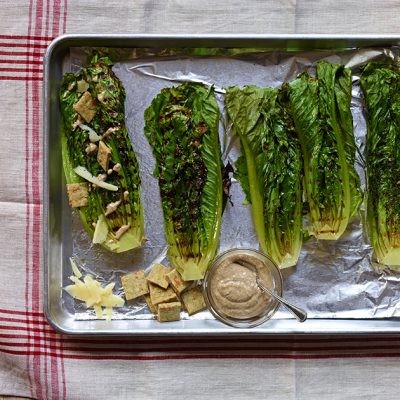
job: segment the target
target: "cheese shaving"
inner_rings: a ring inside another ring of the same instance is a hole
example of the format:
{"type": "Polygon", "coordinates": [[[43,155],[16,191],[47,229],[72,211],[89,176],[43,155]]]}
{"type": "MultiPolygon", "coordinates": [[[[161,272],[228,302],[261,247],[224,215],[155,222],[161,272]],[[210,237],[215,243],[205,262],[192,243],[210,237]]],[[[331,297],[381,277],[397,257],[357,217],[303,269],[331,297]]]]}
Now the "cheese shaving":
{"type": "Polygon", "coordinates": [[[82,276],[82,275],[75,262],[72,258],[70,258],[70,262],[72,270],[74,274],[77,278],[81,278],[82,276]]]}
{"type": "Polygon", "coordinates": [[[74,283],[64,288],[71,296],[78,300],[85,302],[87,308],[93,308],[98,319],[106,318],[107,320],[111,319],[113,308],[121,307],[124,305],[124,301],[120,296],[113,294],[114,282],[109,283],[106,287],[102,287],[100,282],[99,282],[90,275],[86,275],[83,277],[76,264],[70,259],[71,264],[74,275],[70,276],[70,280],[74,283]]]}
{"type": "Polygon", "coordinates": [[[81,123],[81,124],[78,125],[81,129],[87,131],[88,133],[90,142],[95,143],[93,142],[97,142],[101,140],[101,136],[98,135],[93,129],[86,125],[81,123]]]}
{"type": "Polygon", "coordinates": [[[74,168],[74,172],[78,175],[90,182],[93,183],[98,186],[107,190],[114,191],[118,191],[118,187],[116,186],[103,181],[92,175],[86,168],[82,166],[77,166],[79,167],[74,168]]]}

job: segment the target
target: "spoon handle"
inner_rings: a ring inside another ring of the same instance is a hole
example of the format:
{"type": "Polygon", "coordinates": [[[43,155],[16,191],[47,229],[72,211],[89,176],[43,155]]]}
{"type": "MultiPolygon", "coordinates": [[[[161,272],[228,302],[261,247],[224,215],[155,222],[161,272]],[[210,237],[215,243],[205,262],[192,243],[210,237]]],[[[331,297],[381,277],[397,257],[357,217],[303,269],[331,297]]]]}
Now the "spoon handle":
{"type": "Polygon", "coordinates": [[[289,310],[295,317],[299,322],[303,322],[307,319],[307,315],[306,311],[294,305],[273,292],[268,288],[263,285],[257,275],[256,279],[258,286],[265,292],[276,299],[277,300],[289,310]]]}

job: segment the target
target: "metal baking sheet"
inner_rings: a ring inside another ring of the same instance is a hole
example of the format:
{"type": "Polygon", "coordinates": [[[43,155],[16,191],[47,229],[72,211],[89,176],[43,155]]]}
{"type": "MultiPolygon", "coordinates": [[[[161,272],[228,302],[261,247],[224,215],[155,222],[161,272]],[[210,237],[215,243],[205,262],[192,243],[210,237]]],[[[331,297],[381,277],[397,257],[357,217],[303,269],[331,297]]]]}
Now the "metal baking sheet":
{"type": "MultiPolygon", "coordinates": [[[[335,333],[398,332],[400,327],[399,313],[395,303],[400,295],[396,289],[400,277],[397,273],[384,270],[376,271],[371,258],[371,250],[363,235],[361,218],[354,221],[348,236],[335,244],[310,241],[304,244],[299,267],[283,271],[285,294],[289,299],[306,307],[310,317],[305,323],[299,324],[283,309],[272,320],[258,327],[247,330],[227,327],[218,322],[206,311],[189,317],[183,313],[181,321],[163,324],[156,321],[149,313],[143,303],[137,302],[116,312],[111,321],[97,320],[72,300],[62,289],[68,282],[70,268],[68,259],[72,255],[83,268],[105,282],[116,279],[120,274],[138,267],[147,266],[166,257],[159,207],[145,208],[157,192],[157,184],[151,173],[153,167],[148,146],[143,136],[143,110],[162,87],[184,80],[198,80],[215,85],[218,91],[223,92],[223,86],[253,83],[262,86],[278,86],[285,80],[293,78],[302,69],[317,59],[326,58],[354,67],[361,62],[383,54],[398,46],[400,37],[359,37],[297,36],[196,36],[191,38],[180,36],[124,36],[66,35],[55,40],[50,46],[45,56],[44,113],[44,231],[45,309],[49,322],[59,331],[71,334],[135,334],[139,335],[166,334],[236,334],[335,333]],[[127,124],[133,136],[133,146],[139,156],[144,190],[144,200],[149,242],[143,250],[116,255],[92,247],[76,216],[72,213],[66,201],[60,152],[59,129],[58,89],[65,69],[74,69],[80,62],[79,51],[92,47],[107,47],[122,61],[113,68],[127,89],[127,124]],[[196,47],[212,49],[213,57],[189,56],[196,47]],[[261,57],[237,57],[241,50],[250,48],[261,57]],[[169,49],[167,59],[165,49],[169,49]]],[[[249,209],[242,204],[240,184],[232,185],[234,206],[225,211],[221,236],[220,251],[235,245],[257,248],[257,242],[251,225],[249,209]]],[[[361,149],[363,144],[362,130],[365,123],[359,105],[359,90],[355,84],[352,103],[356,137],[361,149]]],[[[222,135],[221,140],[226,158],[235,157],[234,146],[222,135]]]]}

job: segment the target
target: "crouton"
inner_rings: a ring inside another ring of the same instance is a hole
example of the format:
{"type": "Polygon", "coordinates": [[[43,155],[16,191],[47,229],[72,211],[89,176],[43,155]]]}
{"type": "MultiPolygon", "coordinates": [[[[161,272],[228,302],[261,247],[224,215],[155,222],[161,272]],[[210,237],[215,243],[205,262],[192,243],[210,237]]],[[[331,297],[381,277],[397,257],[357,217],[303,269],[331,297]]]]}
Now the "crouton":
{"type": "Polygon", "coordinates": [[[111,158],[111,149],[102,141],[99,142],[97,157],[97,160],[102,168],[106,171],[108,171],[109,167],[109,162],[111,158]]]}
{"type": "Polygon", "coordinates": [[[152,303],[151,298],[149,294],[145,294],[144,297],[146,303],[151,313],[156,314],[158,306],[156,306],[152,303]]]}
{"type": "Polygon", "coordinates": [[[73,105],[73,109],[89,124],[96,114],[96,101],[91,95],[88,91],[85,91],[77,102],[73,105]]]}
{"type": "Polygon", "coordinates": [[[169,273],[170,269],[161,264],[154,264],[150,272],[147,277],[147,280],[152,283],[157,285],[166,290],[169,285],[169,283],[166,278],[167,273],[169,273]]]}
{"type": "Polygon", "coordinates": [[[157,318],[159,322],[165,322],[176,321],[180,320],[181,303],[179,302],[172,302],[170,303],[165,303],[159,304],[157,312],[157,318]]]}
{"type": "Polygon", "coordinates": [[[88,185],[85,181],[81,183],[75,183],[67,184],[67,192],[70,206],[75,208],[80,207],[87,206],[88,202],[88,185]]]}
{"type": "Polygon", "coordinates": [[[125,293],[126,300],[131,300],[137,298],[141,296],[149,293],[149,288],[145,276],[144,270],[138,270],[138,271],[125,275],[121,276],[121,283],[125,293]]]}
{"type": "Polygon", "coordinates": [[[184,281],[179,273],[176,269],[174,269],[167,273],[166,278],[173,288],[177,293],[180,293],[186,289],[190,286],[192,282],[188,281],[184,281]]]}
{"type": "Polygon", "coordinates": [[[204,299],[202,290],[201,286],[197,286],[182,293],[181,292],[181,297],[184,307],[188,313],[190,315],[194,314],[206,308],[206,304],[204,299]]]}
{"type": "Polygon", "coordinates": [[[149,286],[150,297],[152,302],[155,306],[161,303],[171,302],[174,301],[178,301],[178,297],[174,291],[171,287],[164,289],[160,287],[159,286],[149,282],[148,284],[149,286]]]}

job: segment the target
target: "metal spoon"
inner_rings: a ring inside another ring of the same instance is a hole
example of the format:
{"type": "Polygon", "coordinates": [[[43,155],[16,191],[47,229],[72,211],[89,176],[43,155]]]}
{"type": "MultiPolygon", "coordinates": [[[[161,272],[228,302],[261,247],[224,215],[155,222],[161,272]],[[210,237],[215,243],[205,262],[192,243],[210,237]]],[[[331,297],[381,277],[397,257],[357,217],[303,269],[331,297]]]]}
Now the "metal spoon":
{"type": "Polygon", "coordinates": [[[259,277],[257,273],[256,274],[256,282],[260,289],[265,292],[285,306],[286,309],[292,313],[299,322],[303,322],[307,319],[307,315],[306,311],[292,304],[278,295],[276,294],[268,288],[261,282],[259,277]]]}

